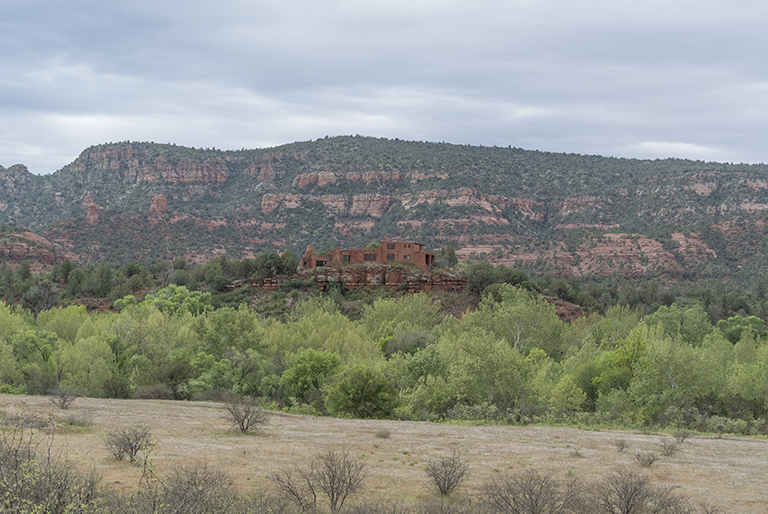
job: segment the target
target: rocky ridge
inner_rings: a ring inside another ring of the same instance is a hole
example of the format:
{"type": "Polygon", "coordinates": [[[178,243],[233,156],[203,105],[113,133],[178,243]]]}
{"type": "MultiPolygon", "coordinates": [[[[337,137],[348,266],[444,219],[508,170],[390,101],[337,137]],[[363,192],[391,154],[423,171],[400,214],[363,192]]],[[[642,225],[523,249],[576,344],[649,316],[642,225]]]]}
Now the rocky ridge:
{"type": "Polygon", "coordinates": [[[33,227],[41,234],[71,248],[81,259],[144,260],[148,262],[180,255],[197,261],[226,253],[237,259],[265,250],[301,252],[308,243],[320,247],[358,247],[385,237],[418,240],[435,249],[450,241],[463,259],[483,259],[540,272],[550,271],[571,276],[664,276],[675,279],[696,273],[712,276],[753,273],[766,268],[764,227],[768,217],[768,167],[672,160],[642,161],[524,151],[516,148],[488,148],[341,136],[269,149],[225,152],[146,143],[104,144],[87,149],[72,163],[50,176],[34,177],[22,165],[0,168],[0,222],[33,227]]]}

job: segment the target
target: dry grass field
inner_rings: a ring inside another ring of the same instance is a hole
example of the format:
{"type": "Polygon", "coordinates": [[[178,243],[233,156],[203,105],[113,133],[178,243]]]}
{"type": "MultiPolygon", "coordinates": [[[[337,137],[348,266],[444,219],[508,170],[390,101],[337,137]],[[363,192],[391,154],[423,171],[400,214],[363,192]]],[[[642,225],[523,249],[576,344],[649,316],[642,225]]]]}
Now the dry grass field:
{"type": "Polygon", "coordinates": [[[694,436],[679,444],[677,453],[663,457],[661,441],[673,442],[670,435],[623,432],[588,431],[571,428],[531,426],[474,426],[392,421],[368,421],[271,414],[267,425],[253,433],[242,434],[230,431],[219,404],[144,400],[112,400],[80,398],[66,411],[59,410],[44,397],[0,395],[0,415],[32,414],[57,420],[67,416],[90,419],[89,427],[76,427],[57,421],[53,445],[60,454],[86,468],[95,468],[106,484],[118,489],[136,488],[142,468],[113,458],[105,448],[104,437],[111,428],[148,424],[157,443],[152,455],[159,474],[177,465],[203,462],[228,472],[242,490],[272,487],[267,477],[272,471],[301,464],[311,455],[325,450],[345,450],[366,462],[367,475],[364,495],[371,498],[411,501],[432,498],[424,468],[429,460],[458,450],[469,465],[471,476],[458,493],[465,496],[477,491],[487,478],[534,468],[561,478],[574,477],[589,482],[616,470],[629,469],[642,472],[657,484],[675,484],[679,493],[720,506],[732,514],[768,513],[768,440],[750,438],[694,436]],[[637,452],[656,452],[660,459],[649,468],[641,468],[633,455],[637,452]],[[629,448],[620,453],[616,441],[625,441],[629,448]]]}

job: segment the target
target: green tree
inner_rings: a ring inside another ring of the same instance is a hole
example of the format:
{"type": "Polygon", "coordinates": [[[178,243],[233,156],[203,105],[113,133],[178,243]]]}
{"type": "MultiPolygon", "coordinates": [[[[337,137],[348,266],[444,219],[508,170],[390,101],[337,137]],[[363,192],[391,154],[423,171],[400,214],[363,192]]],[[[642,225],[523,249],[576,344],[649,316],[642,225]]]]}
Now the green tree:
{"type": "Polygon", "coordinates": [[[22,296],[22,305],[31,311],[36,322],[39,313],[56,305],[59,301],[58,287],[49,279],[38,276],[34,284],[22,296]]]}
{"type": "Polygon", "coordinates": [[[283,373],[281,379],[285,389],[285,394],[288,399],[296,399],[299,403],[312,404],[322,408],[323,390],[329,378],[333,376],[341,364],[341,360],[337,354],[326,351],[318,351],[308,348],[296,354],[289,356],[289,366],[283,373]]]}
{"type": "Polygon", "coordinates": [[[462,318],[462,323],[467,329],[480,328],[487,331],[497,337],[505,340],[514,348],[524,354],[535,348],[543,350],[550,356],[560,360],[565,354],[564,325],[557,315],[553,307],[537,294],[505,284],[498,289],[502,300],[496,301],[492,296],[485,296],[476,311],[465,314],[462,318]]]}
{"type": "Polygon", "coordinates": [[[331,414],[338,416],[350,416],[358,418],[390,418],[397,404],[397,393],[391,382],[381,372],[362,365],[357,365],[347,371],[341,380],[330,386],[325,402],[326,407],[331,414]]]}

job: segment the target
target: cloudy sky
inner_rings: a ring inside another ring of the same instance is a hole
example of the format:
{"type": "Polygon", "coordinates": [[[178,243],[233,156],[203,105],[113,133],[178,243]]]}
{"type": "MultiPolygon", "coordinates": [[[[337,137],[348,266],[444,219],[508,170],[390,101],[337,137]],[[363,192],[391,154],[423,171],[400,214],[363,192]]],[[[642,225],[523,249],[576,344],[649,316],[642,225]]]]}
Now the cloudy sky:
{"type": "Polygon", "coordinates": [[[226,149],[257,148],[332,135],[360,134],[382,137],[644,158],[672,156],[715,161],[768,162],[768,2],[762,0],[257,0],[0,0],[0,166],[23,163],[34,173],[49,173],[67,164],[89,145],[122,140],[169,142],[188,146],[226,149]]]}

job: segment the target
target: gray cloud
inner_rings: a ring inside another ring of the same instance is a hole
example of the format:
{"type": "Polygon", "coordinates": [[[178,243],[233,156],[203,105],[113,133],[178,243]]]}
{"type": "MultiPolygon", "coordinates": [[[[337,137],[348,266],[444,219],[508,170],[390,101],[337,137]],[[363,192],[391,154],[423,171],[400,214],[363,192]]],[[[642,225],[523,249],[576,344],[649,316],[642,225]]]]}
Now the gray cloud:
{"type": "Polygon", "coordinates": [[[619,0],[392,0],[385,2],[224,0],[220,2],[186,1],[8,0],[0,23],[0,65],[0,164],[26,163],[34,173],[48,173],[73,160],[84,147],[105,141],[150,140],[205,147],[232,148],[267,146],[337,134],[355,134],[633,157],[682,157],[709,160],[765,162],[764,140],[768,130],[768,75],[762,62],[768,46],[763,34],[768,8],[763,1],[681,0],[626,2],[619,0]]]}

